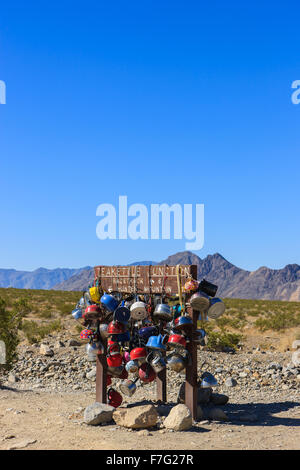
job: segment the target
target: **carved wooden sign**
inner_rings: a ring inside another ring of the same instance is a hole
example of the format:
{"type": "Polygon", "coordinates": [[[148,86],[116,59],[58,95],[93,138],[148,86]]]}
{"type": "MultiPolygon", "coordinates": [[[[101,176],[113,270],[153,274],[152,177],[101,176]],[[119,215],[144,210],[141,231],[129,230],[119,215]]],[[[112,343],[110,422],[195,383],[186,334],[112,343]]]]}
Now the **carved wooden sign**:
{"type": "Polygon", "coordinates": [[[95,276],[103,290],[107,292],[112,291],[118,291],[123,293],[158,294],[162,293],[171,294],[178,294],[178,271],[180,280],[182,286],[190,278],[197,279],[197,265],[179,265],[179,269],[177,266],[160,265],[152,266],[136,265],[138,266],[95,266],[94,269],[95,276]]]}

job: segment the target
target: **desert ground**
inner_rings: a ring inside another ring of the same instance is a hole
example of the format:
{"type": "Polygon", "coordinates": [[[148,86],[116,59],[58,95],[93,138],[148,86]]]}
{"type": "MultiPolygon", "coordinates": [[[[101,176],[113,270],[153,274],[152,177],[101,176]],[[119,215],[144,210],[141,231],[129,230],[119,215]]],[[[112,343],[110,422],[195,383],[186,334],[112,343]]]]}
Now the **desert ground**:
{"type": "MultiPolygon", "coordinates": [[[[198,375],[207,370],[215,375],[219,385],[212,390],[215,395],[214,402],[200,402],[201,413],[190,429],[180,432],[164,428],[164,421],[171,408],[178,403],[179,389],[185,379],[184,375],[168,371],[168,405],[164,406],[156,401],[156,382],[138,387],[136,393],[130,398],[124,397],[122,407],[152,403],[159,413],[159,420],[156,426],[141,430],[135,430],[116,425],[114,421],[98,426],[87,425],[84,421],[84,409],[95,402],[95,364],[86,361],[85,342],[79,340],[78,327],[70,315],[70,311],[80,293],[70,293],[33,291],[27,293],[31,308],[24,327],[20,333],[21,341],[18,347],[18,360],[9,372],[1,371],[0,376],[0,449],[85,449],[130,450],[141,449],[158,450],[249,449],[300,450],[300,366],[293,364],[291,342],[299,338],[299,326],[290,323],[290,316],[296,322],[300,304],[285,302],[226,300],[228,309],[222,320],[223,324],[210,324],[213,342],[210,348],[198,347],[198,375]]],[[[16,298],[15,291],[9,289],[5,290],[8,308],[14,308],[9,296],[16,298]]],[[[118,380],[113,378],[113,387],[118,389],[118,380]]]]}

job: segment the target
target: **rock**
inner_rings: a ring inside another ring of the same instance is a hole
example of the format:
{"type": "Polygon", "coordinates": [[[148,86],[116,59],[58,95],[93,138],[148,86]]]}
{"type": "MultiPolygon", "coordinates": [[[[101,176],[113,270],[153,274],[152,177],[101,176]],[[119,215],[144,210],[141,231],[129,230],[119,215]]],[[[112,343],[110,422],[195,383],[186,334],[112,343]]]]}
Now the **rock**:
{"type": "MultiPolygon", "coordinates": [[[[208,404],[210,400],[212,392],[212,388],[200,388],[200,383],[198,383],[198,388],[197,403],[202,404],[208,404]]],[[[185,382],[183,382],[180,387],[177,400],[178,403],[184,403],[185,401],[185,382]]]]}
{"type": "Polygon", "coordinates": [[[54,343],[54,348],[59,349],[65,347],[65,344],[61,341],[56,341],[55,345],[54,343]]]}
{"type": "Polygon", "coordinates": [[[237,381],[231,377],[227,378],[224,384],[227,387],[235,387],[237,385],[237,381]]]}
{"type": "Polygon", "coordinates": [[[294,342],[293,340],[292,346],[292,350],[296,350],[300,349],[300,340],[295,340],[294,342]]]}
{"type": "Polygon", "coordinates": [[[192,416],[189,409],[185,404],[179,404],[173,407],[168,416],[164,421],[164,425],[167,429],[171,429],[175,431],[181,431],[189,429],[192,427],[192,416]]]}
{"type": "Polygon", "coordinates": [[[241,372],[240,374],[239,372],[239,377],[242,378],[247,378],[248,374],[247,372],[241,372]]]}
{"type": "Polygon", "coordinates": [[[136,406],[128,408],[119,408],[113,412],[113,419],[117,425],[133,429],[141,429],[155,426],[158,420],[159,416],[154,406],[152,405],[144,405],[140,406],[136,406]]]}
{"type": "Polygon", "coordinates": [[[68,346],[76,347],[81,346],[81,343],[78,341],[74,339],[70,339],[68,342],[68,346]]]}
{"type": "Polygon", "coordinates": [[[218,406],[226,405],[229,399],[229,397],[228,396],[224,394],[212,393],[211,398],[211,402],[215,405],[220,405],[218,406]]]}
{"type": "Polygon", "coordinates": [[[268,369],[270,369],[281,370],[282,368],[281,364],[273,362],[272,363],[268,365],[268,369]]]}
{"type": "Polygon", "coordinates": [[[95,379],[96,375],[96,368],[95,366],[92,370],[87,373],[86,372],[86,377],[90,380],[95,379]]]}
{"type": "Polygon", "coordinates": [[[228,417],[225,412],[222,409],[214,407],[212,408],[208,408],[205,413],[207,418],[211,420],[220,421],[228,421],[228,417]]]}
{"type": "Polygon", "coordinates": [[[50,356],[50,357],[54,355],[54,353],[52,349],[47,345],[45,344],[41,344],[40,347],[40,354],[44,355],[45,356],[50,356]]]}
{"type": "Polygon", "coordinates": [[[161,404],[156,407],[156,409],[157,411],[160,416],[168,416],[169,413],[172,407],[173,406],[165,404],[161,404]]]}
{"type": "Polygon", "coordinates": [[[210,388],[198,388],[197,401],[198,404],[208,404],[211,398],[212,394],[212,389],[210,388]]]}
{"type": "Polygon", "coordinates": [[[204,415],[203,412],[201,405],[198,404],[197,407],[197,420],[200,421],[202,420],[204,415]]]}
{"type": "Polygon", "coordinates": [[[17,376],[15,374],[11,373],[8,376],[8,382],[11,383],[16,383],[18,380],[17,376]]]}
{"type": "Polygon", "coordinates": [[[32,439],[23,439],[23,440],[15,442],[15,443],[6,448],[6,450],[10,450],[21,449],[27,447],[27,446],[36,442],[36,440],[32,439]]]}
{"type": "Polygon", "coordinates": [[[136,434],[139,436],[152,436],[152,435],[148,430],[144,429],[144,430],[137,431],[136,434]]]}
{"type": "Polygon", "coordinates": [[[84,412],[84,422],[89,425],[98,425],[104,423],[110,422],[112,419],[113,413],[115,410],[115,408],[109,405],[101,403],[96,402],[87,407],[84,412]]]}
{"type": "Polygon", "coordinates": [[[296,350],[298,351],[293,352],[292,357],[292,362],[294,366],[299,367],[300,367],[300,349],[296,350]]]}

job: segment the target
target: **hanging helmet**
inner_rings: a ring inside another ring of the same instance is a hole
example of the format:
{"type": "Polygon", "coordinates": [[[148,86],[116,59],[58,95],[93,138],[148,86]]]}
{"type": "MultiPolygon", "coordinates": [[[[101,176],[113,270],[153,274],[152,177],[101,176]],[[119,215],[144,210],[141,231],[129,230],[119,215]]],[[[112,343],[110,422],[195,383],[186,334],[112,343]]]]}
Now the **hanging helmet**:
{"type": "Polygon", "coordinates": [[[131,350],[130,356],[131,360],[138,360],[145,359],[145,361],[147,356],[147,352],[146,348],[140,347],[138,347],[131,350]]]}
{"type": "Polygon", "coordinates": [[[85,329],[81,331],[80,336],[81,339],[88,339],[94,334],[92,330],[88,329],[85,329]]]}
{"type": "Polygon", "coordinates": [[[98,318],[100,317],[102,312],[99,306],[94,304],[90,305],[88,305],[85,310],[83,316],[84,319],[94,318],[98,318]]]}

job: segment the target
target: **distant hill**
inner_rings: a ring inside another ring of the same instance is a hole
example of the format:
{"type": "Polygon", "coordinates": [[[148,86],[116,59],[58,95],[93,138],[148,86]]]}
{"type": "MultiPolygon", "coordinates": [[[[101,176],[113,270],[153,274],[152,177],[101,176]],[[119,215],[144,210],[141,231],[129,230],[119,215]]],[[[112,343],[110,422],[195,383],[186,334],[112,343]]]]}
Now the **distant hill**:
{"type": "MultiPolygon", "coordinates": [[[[78,273],[71,277],[67,280],[54,286],[53,289],[56,290],[82,290],[86,289],[89,285],[93,283],[94,279],[94,268],[89,268],[85,270],[78,273]]],[[[148,261],[138,262],[132,263],[128,266],[143,265],[156,265],[156,262],[148,261]]]]}
{"type": "MultiPolygon", "coordinates": [[[[209,255],[203,259],[200,258],[192,252],[184,251],[175,254],[160,262],[147,261],[132,263],[132,265],[165,264],[173,265],[180,264],[196,264],[198,267],[198,279],[204,278],[219,286],[217,294],[221,297],[252,299],[286,300],[293,301],[300,301],[300,266],[296,264],[288,265],[281,269],[273,270],[266,267],[262,267],[255,271],[248,271],[237,267],[228,261],[220,254],[209,255]]],[[[81,290],[86,288],[93,280],[93,269],[90,268],[78,273],[53,287],[58,290],[81,290]]]]}
{"type": "Polygon", "coordinates": [[[73,276],[89,268],[88,267],[78,269],[58,268],[50,270],[43,268],[39,268],[32,272],[26,271],[19,271],[12,269],[0,269],[0,287],[9,287],[29,289],[52,289],[56,284],[61,283],[73,276]]]}

